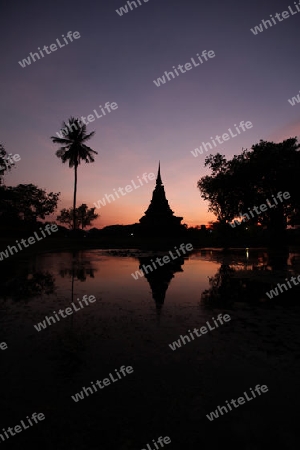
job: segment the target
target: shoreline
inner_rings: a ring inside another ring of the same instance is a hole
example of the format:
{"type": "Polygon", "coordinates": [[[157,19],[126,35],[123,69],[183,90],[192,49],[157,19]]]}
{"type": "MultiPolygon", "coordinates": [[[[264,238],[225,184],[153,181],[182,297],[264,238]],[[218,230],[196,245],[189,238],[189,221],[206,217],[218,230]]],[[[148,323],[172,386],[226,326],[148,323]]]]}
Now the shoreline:
{"type": "MultiPolygon", "coordinates": [[[[128,239],[109,239],[105,238],[99,239],[78,239],[74,240],[69,238],[54,238],[52,237],[37,243],[33,248],[23,249],[22,254],[30,256],[38,254],[71,251],[79,251],[100,250],[117,251],[126,252],[126,256],[130,256],[128,253],[139,251],[146,252],[156,252],[168,250],[178,244],[179,241],[183,242],[189,238],[180,237],[176,239],[160,240],[154,240],[136,239],[132,242],[128,239]]],[[[193,245],[193,252],[197,251],[206,252],[212,252],[221,254],[240,253],[247,251],[255,252],[260,251],[269,251],[270,247],[266,246],[234,247],[211,247],[201,246],[194,242],[193,245]]],[[[287,250],[290,252],[300,252],[300,245],[291,244],[284,247],[275,248],[271,248],[272,252],[280,254],[284,254],[287,250]]],[[[15,238],[8,239],[6,238],[0,238],[0,252],[4,250],[8,245],[12,245],[15,238]]],[[[5,262],[20,256],[20,251],[19,254],[15,254],[0,262],[5,262]]]]}

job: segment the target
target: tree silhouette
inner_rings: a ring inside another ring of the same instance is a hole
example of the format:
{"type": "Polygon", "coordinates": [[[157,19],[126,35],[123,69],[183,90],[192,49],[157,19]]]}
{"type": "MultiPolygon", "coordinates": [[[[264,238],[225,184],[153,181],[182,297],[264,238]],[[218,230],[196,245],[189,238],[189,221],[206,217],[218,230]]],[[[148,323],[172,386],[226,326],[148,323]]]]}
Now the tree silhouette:
{"type": "Polygon", "coordinates": [[[14,165],[14,163],[7,157],[9,156],[6,151],[2,144],[0,144],[0,186],[3,182],[3,177],[6,171],[11,170],[11,169],[14,165]]]}
{"type": "MultiPolygon", "coordinates": [[[[88,208],[87,204],[83,204],[76,208],[75,212],[76,222],[76,228],[80,228],[78,227],[81,226],[82,230],[92,224],[90,223],[100,216],[94,212],[96,208],[88,208]]],[[[69,229],[72,227],[74,215],[73,208],[67,209],[65,208],[60,211],[60,215],[56,219],[61,223],[69,225],[69,229]]]]}
{"type": "Polygon", "coordinates": [[[46,216],[52,214],[56,208],[60,193],[54,193],[52,192],[48,193],[44,190],[39,188],[35,185],[31,184],[20,184],[15,187],[0,186],[0,219],[5,218],[6,221],[11,222],[9,221],[15,222],[20,220],[29,223],[36,223],[38,219],[45,219],[46,216]]]}
{"type": "Polygon", "coordinates": [[[64,163],[69,162],[69,167],[74,169],[74,185],[73,208],[73,230],[76,230],[76,205],[77,183],[77,172],[78,166],[83,160],[87,163],[94,162],[94,157],[92,156],[99,153],[93,150],[85,144],[95,133],[94,131],[88,134],[86,131],[86,125],[81,122],[79,118],[70,117],[68,123],[63,122],[62,129],[63,138],[52,136],[51,138],[53,142],[62,145],[56,152],[57,157],[61,158],[63,164],[64,163]]]}
{"type": "Polygon", "coordinates": [[[99,217],[99,215],[95,213],[95,207],[89,209],[87,205],[83,204],[77,208],[78,220],[78,224],[81,225],[82,230],[88,226],[90,226],[92,221],[93,221],[99,217]]]}
{"type": "Polygon", "coordinates": [[[291,138],[279,143],[269,142],[261,140],[258,144],[253,145],[251,150],[243,150],[242,155],[235,155],[232,159],[227,161],[224,156],[218,154],[208,156],[205,160],[205,166],[209,166],[212,171],[212,175],[203,177],[199,180],[197,185],[201,193],[202,198],[209,201],[209,211],[213,212],[221,223],[225,224],[232,220],[240,215],[248,215],[252,223],[259,223],[267,227],[270,236],[272,240],[283,238],[287,225],[299,223],[300,203],[300,196],[298,182],[298,176],[300,168],[300,158],[299,145],[296,138],[291,138]],[[272,201],[272,197],[281,192],[289,192],[290,198],[272,208],[268,207],[266,211],[250,217],[248,213],[248,208],[258,207],[262,204],[268,204],[267,200],[272,201]]]}

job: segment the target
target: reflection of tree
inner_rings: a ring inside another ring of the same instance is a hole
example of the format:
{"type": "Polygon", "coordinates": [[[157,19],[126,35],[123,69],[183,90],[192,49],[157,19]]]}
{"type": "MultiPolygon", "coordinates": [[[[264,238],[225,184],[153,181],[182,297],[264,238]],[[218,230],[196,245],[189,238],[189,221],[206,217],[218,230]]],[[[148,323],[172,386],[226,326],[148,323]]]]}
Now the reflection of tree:
{"type": "Polygon", "coordinates": [[[166,292],[171,280],[176,272],[182,272],[181,266],[185,263],[183,257],[179,257],[162,266],[157,265],[157,269],[154,268],[151,261],[155,261],[156,257],[162,255],[155,255],[150,257],[140,257],[139,260],[140,264],[139,269],[143,271],[144,275],[148,282],[150,286],[152,293],[152,297],[156,303],[156,307],[158,314],[161,310],[165,299],[166,292]],[[152,273],[148,268],[148,274],[143,270],[143,266],[150,265],[153,269],[152,273]]]}
{"type": "Polygon", "coordinates": [[[272,270],[280,270],[287,271],[288,265],[287,267],[287,263],[289,255],[289,250],[287,246],[283,246],[277,245],[279,246],[275,249],[269,249],[268,252],[268,263],[272,270]]]}
{"type": "MultiPolygon", "coordinates": [[[[284,272],[288,276],[288,267],[289,249],[285,246],[278,245],[276,249],[259,250],[246,248],[235,252],[231,251],[214,252],[210,250],[201,250],[200,254],[211,261],[219,263],[220,265],[225,264],[232,266],[237,270],[249,270],[275,272],[279,270],[284,272]]],[[[294,262],[294,259],[290,260],[294,262]]]]}
{"type": "Polygon", "coordinates": [[[59,273],[62,278],[68,277],[74,279],[75,278],[82,282],[86,281],[87,277],[94,278],[94,273],[98,270],[91,266],[90,261],[83,259],[80,252],[74,251],[69,255],[73,257],[72,258],[67,265],[67,268],[64,267],[59,269],[59,273]]]}
{"type": "Polygon", "coordinates": [[[300,257],[298,254],[293,254],[292,252],[290,259],[290,261],[291,265],[295,267],[299,271],[300,257]]]}
{"type": "Polygon", "coordinates": [[[44,272],[40,271],[32,273],[29,272],[29,269],[23,269],[21,273],[18,273],[13,276],[9,273],[6,280],[4,282],[3,272],[1,277],[0,284],[1,296],[5,298],[10,297],[14,300],[27,300],[36,296],[44,294],[48,295],[53,293],[55,289],[55,279],[53,275],[48,272],[44,272]]]}
{"type": "Polygon", "coordinates": [[[236,298],[237,293],[236,290],[236,286],[233,290],[232,282],[232,278],[235,270],[231,268],[228,264],[221,264],[219,269],[215,276],[209,278],[210,288],[202,293],[201,299],[206,306],[218,306],[231,304],[236,298]]]}
{"type": "Polygon", "coordinates": [[[76,267],[73,269],[61,269],[60,268],[59,273],[62,278],[65,278],[65,276],[78,278],[77,279],[82,282],[86,281],[87,276],[91,277],[89,278],[94,278],[94,275],[95,269],[82,267],[76,267]]]}
{"type": "MultiPolygon", "coordinates": [[[[284,282],[284,277],[288,277],[287,264],[287,258],[286,254],[274,254],[268,253],[259,258],[256,262],[251,264],[246,268],[235,263],[230,265],[228,260],[221,263],[219,270],[213,277],[209,277],[210,288],[201,294],[201,301],[207,307],[223,307],[221,306],[231,307],[235,302],[252,303],[265,302],[269,300],[265,293],[274,288],[278,282],[284,282]],[[230,267],[234,264],[234,268],[230,267]]],[[[272,303],[284,300],[293,300],[296,290],[294,289],[285,296],[272,299],[272,303]]]]}

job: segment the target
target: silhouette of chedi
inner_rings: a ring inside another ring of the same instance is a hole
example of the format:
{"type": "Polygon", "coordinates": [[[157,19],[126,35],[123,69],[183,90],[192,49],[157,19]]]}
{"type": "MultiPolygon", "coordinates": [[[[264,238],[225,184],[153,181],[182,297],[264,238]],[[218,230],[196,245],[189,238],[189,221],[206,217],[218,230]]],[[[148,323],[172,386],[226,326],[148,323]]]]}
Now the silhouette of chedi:
{"type": "Polygon", "coordinates": [[[168,236],[175,236],[183,233],[185,229],[181,222],[184,217],[176,217],[170,207],[167,199],[166,198],[165,192],[160,173],[160,162],[159,164],[158,173],[156,181],[156,185],[152,195],[152,199],[148,208],[143,217],[138,221],[140,222],[139,233],[144,236],[151,236],[155,237],[168,236]]]}

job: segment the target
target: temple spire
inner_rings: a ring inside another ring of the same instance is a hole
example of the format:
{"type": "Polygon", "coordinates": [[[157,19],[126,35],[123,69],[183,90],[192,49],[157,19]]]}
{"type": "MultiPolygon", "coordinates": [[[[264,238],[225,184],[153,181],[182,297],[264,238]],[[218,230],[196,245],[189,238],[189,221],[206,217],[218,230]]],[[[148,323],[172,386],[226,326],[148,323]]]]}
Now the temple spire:
{"type": "Polygon", "coordinates": [[[168,201],[165,194],[164,186],[162,182],[160,171],[160,161],[159,163],[156,184],[152,194],[152,199],[143,217],[139,220],[140,224],[139,231],[141,235],[163,237],[161,236],[179,235],[185,230],[181,223],[183,218],[175,216],[169,205],[168,201]]]}
{"type": "Polygon", "coordinates": [[[160,172],[160,162],[159,160],[158,175],[157,173],[156,185],[162,185],[162,182],[160,172]]]}

